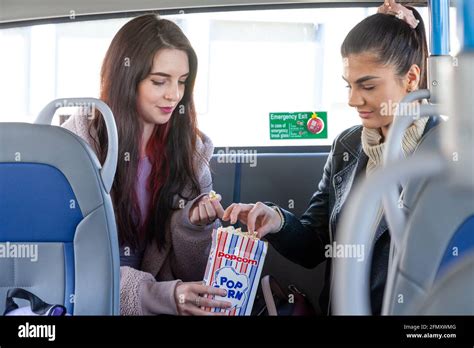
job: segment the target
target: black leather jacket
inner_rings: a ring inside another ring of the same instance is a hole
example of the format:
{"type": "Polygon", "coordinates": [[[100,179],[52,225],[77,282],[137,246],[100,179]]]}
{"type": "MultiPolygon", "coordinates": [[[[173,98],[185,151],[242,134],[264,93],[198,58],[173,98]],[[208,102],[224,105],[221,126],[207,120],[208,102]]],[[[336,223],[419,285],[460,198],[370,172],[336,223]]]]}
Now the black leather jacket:
{"type": "MultiPolygon", "coordinates": [[[[313,194],[306,212],[299,219],[290,212],[281,209],[284,215],[285,221],[281,231],[275,234],[267,234],[267,239],[277,251],[288,259],[307,268],[313,268],[325,260],[325,246],[332,243],[335,239],[338,223],[347,198],[355,182],[365,175],[368,158],[362,148],[361,139],[362,126],[354,126],[341,133],[335,140],[325,166],[322,178],[319,183],[317,191],[313,194]]],[[[377,229],[372,261],[370,286],[371,290],[371,305],[373,314],[379,314],[381,310],[384,290],[387,274],[387,270],[390,247],[390,238],[385,220],[383,218],[377,229]]],[[[325,275],[325,283],[320,298],[320,306],[323,313],[328,313],[331,272],[331,260],[328,259],[325,275]]],[[[439,123],[438,118],[430,118],[425,128],[423,135],[431,128],[439,123]]]]}

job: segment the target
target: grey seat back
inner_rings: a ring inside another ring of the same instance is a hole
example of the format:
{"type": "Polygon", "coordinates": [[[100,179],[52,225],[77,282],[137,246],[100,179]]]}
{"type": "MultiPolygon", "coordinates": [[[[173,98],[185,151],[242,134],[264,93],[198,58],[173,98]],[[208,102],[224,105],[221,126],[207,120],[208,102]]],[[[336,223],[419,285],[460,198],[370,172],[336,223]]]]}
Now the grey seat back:
{"type": "Polygon", "coordinates": [[[417,314],[424,315],[472,315],[474,312],[474,254],[471,254],[455,265],[452,270],[446,274],[437,282],[433,288],[427,295],[423,303],[417,310],[417,314]]]}
{"type": "MultiPolygon", "coordinates": [[[[385,306],[384,310],[388,314],[405,315],[415,314],[419,303],[423,302],[437,280],[445,274],[450,272],[451,268],[474,250],[474,188],[469,185],[454,185],[446,171],[434,177],[412,180],[408,183],[404,192],[403,204],[409,215],[402,245],[397,255],[394,281],[387,283],[385,306]]],[[[438,148],[440,136],[446,124],[441,124],[432,131],[419,146],[417,153],[422,154],[438,148]]]]}
{"type": "Polygon", "coordinates": [[[4,311],[5,300],[8,289],[18,287],[30,291],[48,303],[63,304],[72,315],[119,315],[119,256],[115,219],[110,196],[105,188],[100,164],[91,148],[76,135],[65,129],[51,125],[19,123],[0,123],[0,313],[4,311]]]}

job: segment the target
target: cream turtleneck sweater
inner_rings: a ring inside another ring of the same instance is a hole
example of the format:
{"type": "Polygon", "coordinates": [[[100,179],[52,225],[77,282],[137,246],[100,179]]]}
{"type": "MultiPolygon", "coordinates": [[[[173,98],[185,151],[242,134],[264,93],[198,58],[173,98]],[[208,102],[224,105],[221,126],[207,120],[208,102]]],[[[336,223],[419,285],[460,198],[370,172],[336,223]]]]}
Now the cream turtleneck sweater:
{"type": "MultiPolygon", "coordinates": [[[[369,158],[366,169],[366,175],[368,176],[376,169],[382,165],[385,143],[380,143],[382,137],[380,129],[369,129],[364,127],[362,131],[361,139],[363,150],[369,158]]],[[[429,118],[430,117],[423,117],[414,121],[412,125],[405,130],[402,142],[402,148],[405,158],[414,152],[421,138],[429,118]]],[[[378,226],[382,218],[384,212],[382,207],[380,206],[377,215],[377,226],[378,226]]]]}
{"type": "MultiPolygon", "coordinates": [[[[383,161],[383,155],[385,143],[380,143],[382,137],[380,129],[370,129],[363,127],[361,138],[363,150],[369,158],[366,169],[367,176],[368,175],[381,165],[383,161]]],[[[425,128],[426,124],[429,119],[428,117],[423,117],[414,121],[412,125],[408,127],[403,136],[402,147],[405,158],[406,157],[413,153],[421,138],[425,128]]]]}

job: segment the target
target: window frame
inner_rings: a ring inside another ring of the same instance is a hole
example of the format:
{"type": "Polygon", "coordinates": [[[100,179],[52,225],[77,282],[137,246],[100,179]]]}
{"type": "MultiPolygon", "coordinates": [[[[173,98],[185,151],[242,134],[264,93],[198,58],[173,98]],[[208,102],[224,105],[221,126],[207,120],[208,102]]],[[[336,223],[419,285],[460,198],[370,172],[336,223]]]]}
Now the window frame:
{"type": "MultiPolygon", "coordinates": [[[[5,29],[24,27],[47,24],[60,24],[64,23],[101,20],[133,18],[141,15],[153,13],[165,16],[203,13],[245,11],[268,10],[303,9],[309,8],[313,9],[318,8],[350,8],[361,7],[372,8],[380,6],[380,1],[365,1],[343,2],[304,3],[258,4],[232,5],[213,6],[205,7],[201,6],[181,8],[177,7],[176,8],[156,9],[133,11],[123,11],[111,13],[93,14],[83,15],[77,14],[74,20],[68,16],[62,17],[38,19],[0,23],[0,30],[5,29]]],[[[295,145],[293,146],[259,146],[253,147],[243,146],[215,147],[214,152],[230,150],[253,151],[259,154],[280,153],[329,153],[331,149],[331,145],[295,145]]],[[[423,3],[416,3],[416,7],[427,7],[427,3],[424,0],[423,3]]]]}

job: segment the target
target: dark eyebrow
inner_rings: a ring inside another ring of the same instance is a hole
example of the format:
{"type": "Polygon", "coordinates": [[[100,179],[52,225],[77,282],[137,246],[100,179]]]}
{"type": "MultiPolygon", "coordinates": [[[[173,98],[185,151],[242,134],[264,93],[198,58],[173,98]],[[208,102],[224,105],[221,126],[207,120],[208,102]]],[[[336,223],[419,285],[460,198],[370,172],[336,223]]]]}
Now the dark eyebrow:
{"type": "MultiPolygon", "coordinates": [[[[373,76],[368,75],[358,79],[355,83],[357,84],[361,84],[367,81],[374,79],[378,79],[381,77],[373,76]]],[[[345,81],[349,83],[344,77],[343,75],[342,77],[345,81]]]]}
{"type": "MultiPolygon", "coordinates": [[[[153,72],[155,73],[150,73],[150,75],[154,75],[166,77],[171,77],[171,75],[161,72],[153,72]]],[[[179,77],[181,78],[186,77],[190,74],[188,73],[185,74],[179,77]]]]}

